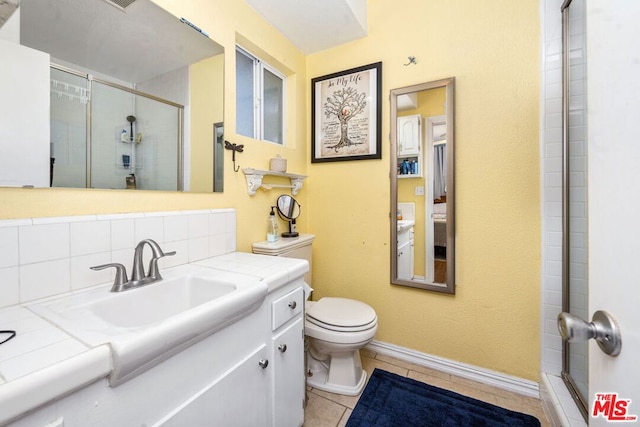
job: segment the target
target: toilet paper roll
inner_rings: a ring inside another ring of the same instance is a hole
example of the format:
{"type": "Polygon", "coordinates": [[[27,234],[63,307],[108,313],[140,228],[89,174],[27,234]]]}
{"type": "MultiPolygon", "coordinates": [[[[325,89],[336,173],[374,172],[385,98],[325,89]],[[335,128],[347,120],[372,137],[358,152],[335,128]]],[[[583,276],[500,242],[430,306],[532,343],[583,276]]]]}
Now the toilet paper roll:
{"type": "Polygon", "coordinates": [[[306,282],[304,282],[303,289],[305,297],[305,300],[309,300],[313,291],[313,287],[312,289],[306,282]]]}

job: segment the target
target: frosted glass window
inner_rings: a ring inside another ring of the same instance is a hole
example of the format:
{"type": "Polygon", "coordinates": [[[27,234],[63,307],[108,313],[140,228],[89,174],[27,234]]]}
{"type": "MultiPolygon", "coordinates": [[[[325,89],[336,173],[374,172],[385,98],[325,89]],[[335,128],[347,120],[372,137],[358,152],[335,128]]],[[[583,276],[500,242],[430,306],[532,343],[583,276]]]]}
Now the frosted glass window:
{"type": "Polygon", "coordinates": [[[283,76],[267,64],[238,47],[236,51],[236,128],[238,134],[279,144],[284,145],[284,113],[285,81],[283,76]]]}
{"type": "Polygon", "coordinates": [[[283,80],[268,70],[264,69],[263,78],[263,91],[264,134],[263,136],[265,140],[281,144],[283,144],[283,80]]]}
{"type": "Polygon", "coordinates": [[[236,105],[237,113],[236,121],[237,133],[249,137],[254,137],[254,98],[255,100],[254,91],[255,80],[254,77],[254,60],[242,52],[238,50],[236,52],[236,105]]]}

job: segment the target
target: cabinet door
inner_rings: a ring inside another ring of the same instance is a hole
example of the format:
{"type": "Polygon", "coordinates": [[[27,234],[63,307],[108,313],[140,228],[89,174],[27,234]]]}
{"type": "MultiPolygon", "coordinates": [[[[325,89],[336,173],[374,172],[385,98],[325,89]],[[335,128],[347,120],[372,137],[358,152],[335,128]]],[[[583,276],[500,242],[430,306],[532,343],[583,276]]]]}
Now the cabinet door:
{"type": "Polygon", "coordinates": [[[3,58],[3,64],[0,68],[0,118],[2,122],[0,129],[0,142],[2,146],[2,156],[0,156],[0,186],[18,186],[31,185],[37,187],[50,187],[50,157],[49,88],[50,84],[49,55],[11,42],[0,40],[0,58],[3,58]],[[12,59],[7,62],[5,58],[12,59]]]}
{"type": "Polygon", "coordinates": [[[421,115],[412,115],[408,116],[398,117],[397,121],[398,157],[417,156],[420,154],[421,146],[421,115]]]}
{"type": "Polygon", "coordinates": [[[268,350],[265,343],[258,348],[181,405],[154,425],[165,427],[173,426],[177,427],[190,426],[220,426],[231,427],[262,426],[267,425],[270,417],[269,390],[270,376],[273,369],[270,362],[265,368],[261,361],[268,360],[268,350]]]}
{"type": "Polygon", "coordinates": [[[295,322],[273,337],[273,350],[274,354],[272,358],[274,363],[274,399],[273,426],[278,427],[296,427],[302,425],[304,418],[303,405],[305,389],[303,319],[299,318],[295,322]]]}
{"type": "Polygon", "coordinates": [[[401,246],[398,246],[397,257],[397,263],[398,279],[409,280],[413,279],[414,260],[413,259],[413,241],[410,241],[401,246]]]}

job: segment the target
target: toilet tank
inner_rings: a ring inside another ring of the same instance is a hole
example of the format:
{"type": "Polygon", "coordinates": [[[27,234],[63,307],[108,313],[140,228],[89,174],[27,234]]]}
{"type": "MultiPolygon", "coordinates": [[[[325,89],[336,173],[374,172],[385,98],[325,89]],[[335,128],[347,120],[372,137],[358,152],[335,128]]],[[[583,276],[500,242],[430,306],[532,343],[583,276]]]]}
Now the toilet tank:
{"type": "Polygon", "coordinates": [[[309,234],[301,234],[297,237],[293,238],[281,238],[275,242],[261,241],[253,244],[253,253],[266,255],[287,257],[299,259],[306,259],[309,263],[309,272],[305,274],[304,278],[306,283],[312,287],[312,245],[315,235],[309,234]]]}

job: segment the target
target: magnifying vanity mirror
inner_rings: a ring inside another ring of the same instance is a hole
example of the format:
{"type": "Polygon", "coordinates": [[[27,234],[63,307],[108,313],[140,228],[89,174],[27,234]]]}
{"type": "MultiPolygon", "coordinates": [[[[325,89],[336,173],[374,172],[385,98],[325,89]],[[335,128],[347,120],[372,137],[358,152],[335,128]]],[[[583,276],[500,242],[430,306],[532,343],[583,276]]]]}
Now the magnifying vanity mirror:
{"type": "Polygon", "coordinates": [[[455,223],[454,100],[454,77],[391,90],[390,102],[391,112],[391,257],[391,283],[451,294],[455,294],[455,223]]]}
{"type": "Polygon", "coordinates": [[[281,233],[283,238],[299,237],[299,234],[296,230],[296,220],[299,216],[301,212],[301,206],[292,196],[286,195],[280,195],[277,200],[277,209],[280,217],[289,222],[289,231],[281,233]]]}
{"type": "MultiPolygon", "coordinates": [[[[51,179],[34,186],[89,188],[134,188],[148,190],[210,192],[222,192],[223,156],[218,146],[222,140],[224,69],[224,48],[191,23],[173,15],[150,0],[116,2],[108,0],[21,0],[20,5],[20,44],[51,55],[50,91],[41,96],[50,98],[50,123],[29,125],[50,126],[49,140],[37,141],[28,155],[45,158],[51,179]]],[[[6,181],[28,186],[34,184],[13,179],[5,169],[6,181]]],[[[0,140],[0,146],[14,142],[0,140]]]]}

